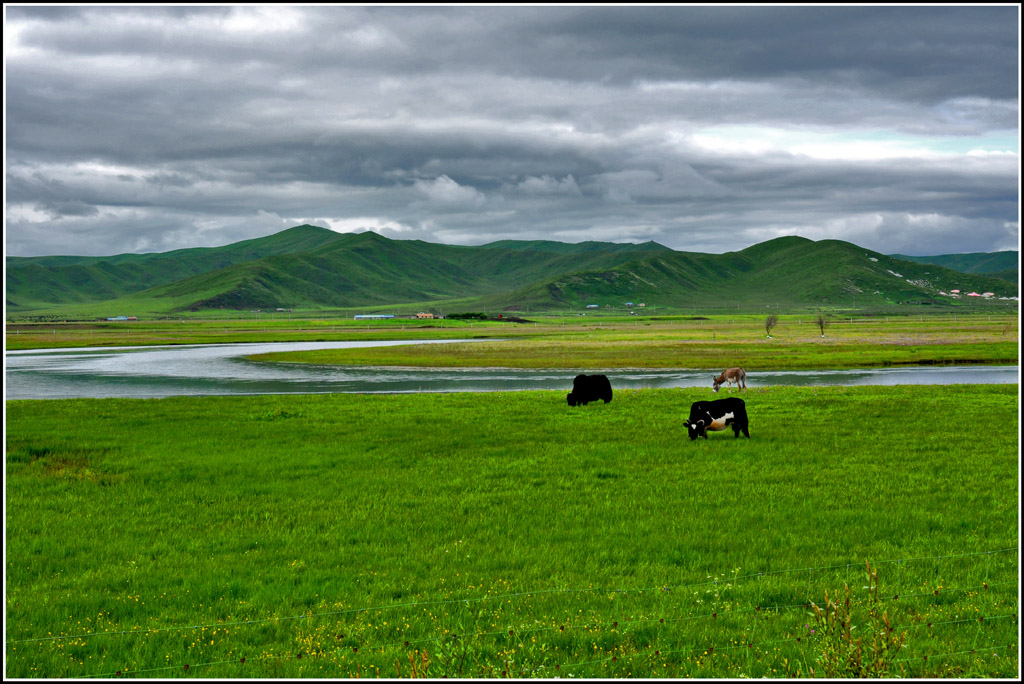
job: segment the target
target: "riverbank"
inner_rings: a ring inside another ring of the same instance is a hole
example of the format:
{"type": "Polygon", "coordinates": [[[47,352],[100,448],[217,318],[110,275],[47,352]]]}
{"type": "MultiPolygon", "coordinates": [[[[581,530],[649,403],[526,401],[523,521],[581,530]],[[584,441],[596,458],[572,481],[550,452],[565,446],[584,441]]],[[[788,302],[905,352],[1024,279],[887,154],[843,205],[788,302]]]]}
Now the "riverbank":
{"type": "Polygon", "coordinates": [[[645,340],[561,341],[523,339],[510,341],[493,341],[486,344],[461,343],[429,348],[412,345],[400,347],[272,353],[247,356],[253,361],[318,365],[439,368],[588,369],[697,369],[719,372],[726,367],[743,366],[747,371],[837,369],[927,365],[1016,365],[1020,356],[1017,342],[955,343],[951,342],[915,343],[872,342],[846,343],[834,340],[821,342],[817,340],[793,341],[719,342],[684,340],[674,342],[645,340]]]}
{"type": "MultiPolygon", "coordinates": [[[[533,339],[573,345],[579,342],[589,342],[688,341],[703,344],[753,344],[766,341],[765,316],[742,315],[686,316],[623,316],[603,315],[537,316],[524,323],[443,319],[427,321],[393,320],[367,322],[345,318],[285,319],[253,316],[213,320],[193,319],[154,321],[78,323],[7,323],[5,330],[6,350],[263,342],[451,339],[533,339]]],[[[811,315],[781,315],[771,333],[775,348],[789,344],[819,343],[825,346],[841,343],[899,346],[960,344],[972,347],[967,353],[957,352],[964,363],[1008,363],[1005,352],[987,353],[982,345],[1018,341],[1020,319],[1015,315],[961,314],[881,316],[829,315],[824,339],[811,315]]],[[[558,354],[573,356],[563,348],[558,354]]],[[[617,350],[605,356],[620,356],[617,350]]]]}
{"type": "Polygon", "coordinates": [[[150,321],[130,323],[117,322],[88,324],[76,323],[23,324],[7,325],[5,339],[7,350],[56,349],[74,348],[288,342],[331,341],[407,340],[499,337],[513,326],[509,324],[470,323],[458,321],[439,321],[429,324],[418,324],[414,322],[372,323],[338,319],[257,321],[241,319],[208,321],[187,319],[179,321],[150,321]]]}
{"type": "Polygon", "coordinates": [[[767,335],[761,319],[746,318],[692,319],[653,322],[633,321],[528,331],[483,345],[470,343],[430,347],[404,346],[382,348],[253,355],[250,360],[344,366],[561,368],[632,368],[699,369],[720,371],[727,366],[743,366],[747,371],[863,368],[908,365],[1015,365],[1019,362],[1018,323],[1016,317],[938,317],[836,320],[822,332],[809,317],[785,319],[767,335]]]}

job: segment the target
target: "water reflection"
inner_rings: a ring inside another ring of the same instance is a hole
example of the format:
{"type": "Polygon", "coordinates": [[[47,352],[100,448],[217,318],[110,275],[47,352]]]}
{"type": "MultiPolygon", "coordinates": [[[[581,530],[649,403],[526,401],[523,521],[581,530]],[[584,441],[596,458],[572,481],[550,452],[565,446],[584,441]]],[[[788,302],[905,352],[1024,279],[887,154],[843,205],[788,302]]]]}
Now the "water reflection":
{"type": "MultiPolygon", "coordinates": [[[[162,397],[180,395],[234,395],[308,393],[374,393],[545,390],[569,390],[577,370],[445,369],[313,366],[302,364],[271,364],[246,361],[242,356],[266,352],[383,346],[413,343],[408,341],[381,342],[315,342],[202,345],[132,348],[97,348],[7,352],[5,356],[6,394],[7,399],[28,399],[86,397],[162,397]]],[[[912,367],[827,371],[765,371],[748,374],[748,388],[782,385],[1018,384],[1018,366],[962,366],[958,367],[912,367]]],[[[711,387],[711,371],[668,370],[587,370],[583,372],[605,372],[616,389],[698,387],[711,387]]],[[[467,340],[416,341],[423,345],[467,340]]]]}

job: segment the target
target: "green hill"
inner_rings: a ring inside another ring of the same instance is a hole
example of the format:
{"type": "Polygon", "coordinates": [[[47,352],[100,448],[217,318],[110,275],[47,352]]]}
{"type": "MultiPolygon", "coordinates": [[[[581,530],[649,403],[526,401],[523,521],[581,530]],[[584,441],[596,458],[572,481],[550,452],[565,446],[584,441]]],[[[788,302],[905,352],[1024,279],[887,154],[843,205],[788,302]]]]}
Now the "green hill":
{"type": "Polygon", "coordinates": [[[177,299],[189,292],[197,293],[195,301],[176,307],[195,310],[213,308],[246,309],[274,308],[357,307],[494,295],[550,275],[579,268],[614,268],[640,254],[649,253],[651,248],[607,243],[588,243],[556,249],[537,244],[467,247],[412,241],[389,240],[373,232],[346,235],[307,253],[278,255],[236,265],[140,292],[141,297],[177,299]]]}
{"type": "Polygon", "coordinates": [[[900,255],[891,255],[895,258],[918,263],[932,264],[964,273],[983,274],[1015,283],[1019,283],[1019,251],[1001,251],[1000,252],[984,253],[949,254],[923,257],[900,255]]]}
{"type": "Polygon", "coordinates": [[[581,254],[589,252],[604,252],[610,249],[628,252],[672,252],[670,249],[652,241],[638,244],[634,243],[608,243],[592,241],[588,241],[577,243],[566,243],[540,240],[530,241],[505,240],[486,244],[486,248],[506,249],[520,251],[527,251],[550,252],[562,254],[581,254]]]}
{"type": "Polygon", "coordinates": [[[882,306],[902,302],[949,303],[956,299],[939,293],[953,289],[996,293],[997,297],[1017,295],[1017,288],[990,276],[968,275],[936,266],[902,261],[838,240],[813,241],[798,237],[783,237],[753,246],[741,251],[717,255],[668,251],[612,269],[579,271],[560,275],[484,301],[494,307],[507,300],[514,309],[542,309],[554,306],[580,308],[590,305],[621,307],[626,301],[650,303],[677,308],[746,308],[830,306],[882,306]]]}
{"type": "Polygon", "coordinates": [[[9,309],[44,308],[48,305],[106,301],[233,265],[243,263],[273,255],[308,251],[342,238],[339,234],[321,227],[301,225],[270,236],[238,242],[223,247],[182,249],[163,253],[127,254],[103,257],[57,256],[6,258],[6,298],[9,309]]]}
{"type": "Polygon", "coordinates": [[[295,227],[275,235],[216,248],[196,248],[158,254],[76,257],[7,258],[7,300],[9,313],[59,312],[84,316],[156,314],[217,309],[251,310],[377,307],[458,300],[467,310],[561,310],[592,305],[620,307],[629,302],[686,309],[844,306],[871,307],[906,302],[954,304],[949,290],[992,292],[997,296],[1016,296],[1017,285],[988,275],[958,272],[938,265],[894,258],[841,241],[784,237],[721,255],[674,251],[656,243],[630,244],[591,242],[573,244],[548,241],[503,241],[472,247],[388,239],[373,232],[342,234],[309,225],[295,227]]]}

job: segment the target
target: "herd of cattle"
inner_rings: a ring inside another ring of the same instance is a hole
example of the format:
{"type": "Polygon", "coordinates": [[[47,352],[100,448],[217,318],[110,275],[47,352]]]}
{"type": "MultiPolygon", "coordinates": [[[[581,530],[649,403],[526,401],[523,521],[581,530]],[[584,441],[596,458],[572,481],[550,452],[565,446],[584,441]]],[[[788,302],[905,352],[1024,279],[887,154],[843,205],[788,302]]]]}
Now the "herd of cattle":
{"type": "MultiPolygon", "coordinates": [[[[699,401],[692,403],[688,420],[685,423],[691,441],[701,437],[707,438],[707,431],[719,431],[731,427],[736,438],[742,433],[749,439],[749,425],[744,401],[736,396],[724,399],[709,401],[699,401]]],[[[608,404],[612,399],[612,390],[610,382],[606,375],[588,375],[582,374],[575,377],[572,390],[567,396],[567,403],[571,407],[601,400],[608,404]]],[[[713,378],[713,391],[718,392],[722,384],[727,384],[731,388],[734,383],[741,390],[745,389],[745,371],[740,367],[726,369],[721,375],[713,378]]]]}

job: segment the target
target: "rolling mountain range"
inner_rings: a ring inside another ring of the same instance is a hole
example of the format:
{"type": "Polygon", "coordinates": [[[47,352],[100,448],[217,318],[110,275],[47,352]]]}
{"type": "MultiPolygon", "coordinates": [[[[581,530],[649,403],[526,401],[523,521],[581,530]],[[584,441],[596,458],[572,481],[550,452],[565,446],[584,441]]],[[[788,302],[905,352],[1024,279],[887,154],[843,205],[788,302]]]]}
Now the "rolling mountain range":
{"type": "Polygon", "coordinates": [[[6,302],[9,313],[57,311],[86,315],[159,314],[216,309],[244,310],[364,308],[440,304],[448,310],[563,310],[593,305],[617,307],[630,300],[664,308],[865,306],[905,302],[948,303],[950,290],[991,292],[995,298],[1017,296],[1017,282],[982,273],[967,273],[965,265],[981,270],[996,267],[1002,276],[1009,258],[986,255],[948,255],[941,259],[959,268],[884,255],[841,241],[784,237],[721,255],[674,251],[657,243],[629,244],[595,242],[501,241],[477,247],[444,245],[414,240],[391,240],[373,232],[340,233],[304,224],[273,235],[215,248],[196,248],[149,254],[126,254],[108,257],[7,257],[6,302]]]}

